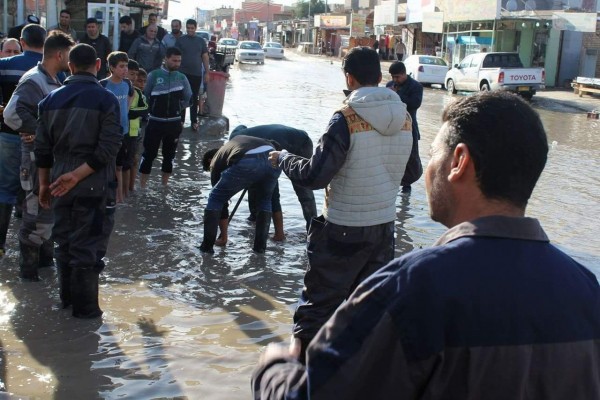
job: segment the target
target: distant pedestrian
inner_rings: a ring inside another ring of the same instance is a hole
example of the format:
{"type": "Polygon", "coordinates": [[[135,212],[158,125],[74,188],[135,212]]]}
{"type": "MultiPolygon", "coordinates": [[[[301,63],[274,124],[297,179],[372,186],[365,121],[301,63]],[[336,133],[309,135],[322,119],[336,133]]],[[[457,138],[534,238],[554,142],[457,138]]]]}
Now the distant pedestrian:
{"type": "MultiPolygon", "coordinates": [[[[207,45],[204,39],[196,35],[197,22],[191,18],[186,21],[186,34],[178,38],[176,42],[176,47],[180,49],[182,54],[182,58],[180,71],[185,75],[189,82],[192,92],[191,100],[189,104],[190,110],[190,120],[192,130],[197,131],[199,126],[198,123],[198,104],[200,91],[204,84],[208,82],[210,78],[209,71],[209,58],[207,45]]],[[[182,123],[185,119],[185,110],[183,110],[182,117],[182,123]]]]}
{"type": "Polygon", "coordinates": [[[411,185],[419,179],[423,173],[423,169],[419,153],[418,142],[420,139],[420,133],[417,120],[417,110],[421,107],[423,96],[423,87],[420,83],[407,74],[405,64],[400,61],[395,61],[389,68],[389,72],[393,80],[385,84],[398,94],[403,103],[405,103],[412,119],[412,130],[413,140],[411,152],[402,181],[402,191],[406,193],[411,191],[411,185]]]}
{"type": "Polygon", "coordinates": [[[128,52],[132,44],[140,35],[139,31],[134,29],[134,22],[130,16],[126,15],[121,17],[119,21],[120,29],[119,44],[118,51],[128,52]]]}
{"type": "Polygon", "coordinates": [[[158,149],[162,146],[162,176],[161,181],[163,185],[167,185],[173,169],[173,163],[180,135],[182,131],[181,114],[189,103],[192,93],[187,78],[179,70],[182,57],[181,52],[177,47],[172,47],[167,50],[164,64],[161,68],[151,72],[148,76],[148,80],[144,92],[149,102],[149,121],[145,132],[144,143],[144,150],[141,163],[139,168],[141,189],[146,187],[152,168],[152,164],[158,153],[158,149]]]}
{"type": "Polygon", "coordinates": [[[395,51],[397,59],[397,61],[402,61],[404,60],[404,56],[406,53],[406,47],[401,38],[399,37],[397,40],[395,47],[395,51]]]}
{"type": "Polygon", "coordinates": [[[134,95],[130,106],[128,115],[129,121],[129,135],[124,138],[129,141],[128,152],[123,164],[123,177],[129,176],[129,183],[124,177],[124,182],[128,185],[128,192],[132,192],[135,187],[135,183],[139,158],[138,157],[138,150],[142,119],[148,116],[148,106],[147,99],[143,93],[144,83],[139,89],[137,85],[143,79],[145,83],[146,76],[145,71],[139,69],[139,66],[135,60],[129,60],[128,70],[129,78],[134,84],[134,95]]]}
{"type": "Polygon", "coordinates": [[[50,31],[54,30],[58,30],[70,36],[76,43],[78,40],[77,33],[75,29],[72,28],[71,23],[71,15],[72,17],[71,11],[66,9],[62,9],[59,14],[59,23],[56,25],[48,29],[50,31]]]}
{"type": "Polygon", "coordinates": [[[103,259],[114,224],[115,198],[116,194],[115,162],[122,140],[119,105],[114,95],[100,86],[95,76],[101,65],[94,48],[86,44],[79,44],[69,52],[69,65],[72,75],[66,79],[65,86],[50,93],[39,105],[39,121],[35,141],[35,157],[39,173],[39,204],[46,209],[52,207],[55,218],[53,237],[57,244],[56,258],[59,267],[60,297],[64,308],[73,306],[72,315],[77,318],[96,318],[102,315],[98,300],[99,276],[104,267],[103,259]]]}
{"type": "Polygon", "coordinates": [[[51,238],[51,232],[54,219],[51,211],[40,208],[38,201],[39,185],[35,163],[34,150],[34,140],[36,132],[38,114],[37,105],[51,91],[61,86],[58,75],[68,70],[68,56],[70,48],[75,44],[71,36],[58,31],[50,32],[44,44],[43,57],[42,62],[24,74],[4,111],[4,119],[7,125],[19,132],[21,139],[21,154],[20,177],[22,188],[27,195],[23,205],[23,217],[19,230],[18,238],[20,251],[19,264],[19,276],[26,281],[38,281],[38,268],[52,266],[54,262],[54,244],[51,238]]]}
{"type": "MultiPolygon", "coordinates": [[[[150,13],[148,16],[148,23],[144,26],[142,26],[139,30],[140,35],[142,36],[146,35],[147,28],[152,25],[158,26],[157,27],[157,32],[155,36],[160,42],[168,32],[165,29],[161,27],[159,22],[158,19],[158,14],[154,13],[150,13]]],[[[149,72],[151,71],[146,71],[149,72]]]]}
{"type": "Polygon", "coordinates": [[[95,49],[97,54],[101,61],[101,66],[97,74],[97,79],[101,80],[107,77],[108,73],[107,58],[110,53],[112,48],[108,37],[100,33],[98,21],[96,18],[88,18],[85,23],[86,35],[81,39],[81,43],[89,44],[91,46],[95,49]]]}
{"type": "Polygon", "coordinates": [[[148,73],[160,67],[166,54],[166,50],[162,42],[157,37],[158,27],[155,25],[149,25],[145,31],[145,35],[141,36],[134,40],[128,52],[129,58],[137,61],[141,68],[144,68],[148,73]]]}
{"type": "Polygon", "coordinates": [[[163,37],[162,42],[165,48],[174,47],[177,40],[179,38],[183,35],[181,30],[182,26],[181,20],[177,19],[173,19],[171,22],[171,32],[167,34],[163,37]]]}

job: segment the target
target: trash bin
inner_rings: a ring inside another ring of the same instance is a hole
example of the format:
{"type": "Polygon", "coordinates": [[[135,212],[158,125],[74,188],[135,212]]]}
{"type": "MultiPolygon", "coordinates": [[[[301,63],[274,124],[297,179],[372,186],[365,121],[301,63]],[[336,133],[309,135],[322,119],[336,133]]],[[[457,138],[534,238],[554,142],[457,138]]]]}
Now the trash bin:
{"type": "Polygon", "coordinates": [[[208,106],[209,115],[214,116],[221,116],[223,110],[226,82],[229,77],[228,73],[217,71],[209,71],[210,80],[207,84],[207,97],[206,101],[208,106]]]}

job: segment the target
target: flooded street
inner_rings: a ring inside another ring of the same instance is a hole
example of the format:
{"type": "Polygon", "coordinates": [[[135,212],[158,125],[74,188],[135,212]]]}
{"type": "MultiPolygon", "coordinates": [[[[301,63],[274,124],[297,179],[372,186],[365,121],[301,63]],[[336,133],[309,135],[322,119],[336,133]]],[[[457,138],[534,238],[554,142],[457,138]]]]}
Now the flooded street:
{"type": "MultiPolygon", "coordinates": [[[[201,157],[206,149],[218,146],[225,139],[200,135],[186,128],[181,137],[173,176],[167,189],[160,186],[159,164],[156,160],[147,191],[138,191],[118,211],[100,288],[101,321],[83,321],[72,318],[69,310],[60,310],[55,270],[41,270],[42,283],[21,283],[18,278],[18,245],[15,233],[19,221],[14,222],[7,241],[7,254],[0,262],[0,399],[161,399],[250,399],[250,377],[261,350],[269,341],[289,341],[293,310],[301,289],[303,272],[306,267],[304,218],[289,180],[282,174],[280,185],[286,242],[268,244],[265,255],[252,254],[253,226],[245,220],[250,213],[244,200],[230,224],[228,245],[211,256],[202,255],[198,248],[202,238],[202,216],[210,188],[210,176],[201,171],[201,157]]],[[[528,215],[539,219],[553,242],[600,277],[600,225],[597,220],[600,195],[600,124],[579,111],[534,96],[533,104],[542,116],[552,147],[547,165],[528,208],[528,215]]],[[[290,51],[286,60],[266,60],[264,65],[245,64],[231,68],[223,112],[230,120],[230,126],[280,123],[306,130],[316,144],[333,112],[341,105],[345,86],[339,60],[298,55],[290,51]]],[[[397,196],[397,255],[432,244],[445,228],[429,219],[423,178],[414,185],[411,194],[397,196]]],[[[455,98],[440,90],[426,89],[418,118],[421,131],[420,154],[426,164],[429,146],[439,127],[443,106],[455,98]]],[[[315,192],[320,211],[324,192],[315,192]]]]}

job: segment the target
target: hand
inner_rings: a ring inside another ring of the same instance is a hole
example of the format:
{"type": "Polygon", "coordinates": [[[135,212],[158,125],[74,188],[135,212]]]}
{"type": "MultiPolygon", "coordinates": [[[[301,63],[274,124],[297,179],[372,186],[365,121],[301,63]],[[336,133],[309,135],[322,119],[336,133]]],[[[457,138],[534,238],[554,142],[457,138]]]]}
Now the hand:
{"type": "Polygon", "coordinates": [[[60,197],[68,193],[72,188],[76,186],[79,181],[75,175],[71,172],[69,172],[60,176],[57,180],[50,185],[51,195],[56,197],[60,197]]]}
{"type": "Polygon", "coordinates": [[[269,153],[269,159],[273,167],[277,167],[279,162],[279,156],[281,152],[279,151],[273,151],[269,153]]]}
{"type": "Polygon", "coordinates": [[[209,71],[206,71],[204,77],[204,81],[208,83],[208,81],[209,83],[211,79],[210,76],[209,71]]]}
{"type": "Polygon", "coordinates": [[[49,187],[46,185],[40,185],[39,187],[39,191],[38,200],[41,207],[45,209],[49,209],[50,208],[51,198],[49,187]]]}
{"type": "Polygon", "coordinates": [[[259,359],[259,364],[265,365],[275,360],[279,359],[283,359],[293,357],[293,356],[290,352],[288,347],[281,343],[269,343],[265,350],[261,355],[259,359]]]}
{"type": "Polygon", "coordinates": [[[20,138],[21,136],[22,143],[27,144],[33,143],[35,138],[35,135],[27,133],[21,132],[20,133],[20,138]]]}

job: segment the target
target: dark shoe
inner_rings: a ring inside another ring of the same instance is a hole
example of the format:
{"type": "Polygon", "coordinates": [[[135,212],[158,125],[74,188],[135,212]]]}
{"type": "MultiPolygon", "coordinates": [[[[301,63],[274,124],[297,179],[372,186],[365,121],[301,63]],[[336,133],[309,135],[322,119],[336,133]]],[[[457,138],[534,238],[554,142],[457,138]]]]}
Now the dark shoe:
{"type": "Polygon", "coordinates": [[[411,191],[412,190],[410,185],[405,185],[407,186],[402,186],[401,191],[403,193],[410,193],[411,191]]]}
{"type": "Polygon", "coordinates": [[[67,264],[57,263],[58,267],[57,269],[59,278],[59,295],[62,305],[62,309],[68,308],[72,304],[71,295],[71,280],[72,268],[67,264]]]}
{"type": "Polygon", "coordinates": [[[247,221],[249,222],[253,222],[252,223],[256,222],[256,216],[255,214],[251,214],[247,217],[247,221]]]}
{"type": "Polygon", "coordinates": [[[205,253],[214,253],[213,247],[216,240],[221,212],[221,210],[204,210],[204,236],[203,241],[200,247],[200,250],[205,253]]]}
{"type": "Polygon", "coordinates": [[[27,244],[20,241],[19,243],[20,251],[19,265],[20,269],[19,276],[25,281],[31,282],[35,282],[40,280],[38,274],[39,252],[39,248],[36,246],[32,246],[27,244]]]}
{"type": "Polygon", "coordinates": [[[0,257],[4,256],[4,251],[6,240],[7,233],[9,228],[10,222],[13,206],[12,204],[4,203],[0,203],[0,257]]]}
{"type": "Polygon", "coordinates": [[[73,309],[72,315],[76,318],[89,319],[100,317],[103,313],[99,306],[98,299],[99,289],[98,291],[99,279],[99,274],[94,267],[81,267],[79,268],[73,268],[71,272],[70,288],[71,294],[71,298],[73,309]]]}
{"type": "Polygon", "coordinates": [[[44,242],[40,248],[39,253],[39,263],[38,267],[41,268],[50,267],[54,266],[54,244],[52,240],[48,240],[44,242]]]}
{"type": "Polygon", "coordinates": [[[264,211],[258,211],[256,218],[256,223],[254,244],[253,249],[256,253],[264,253],[266,249],[272,213],[264,211]]]}

